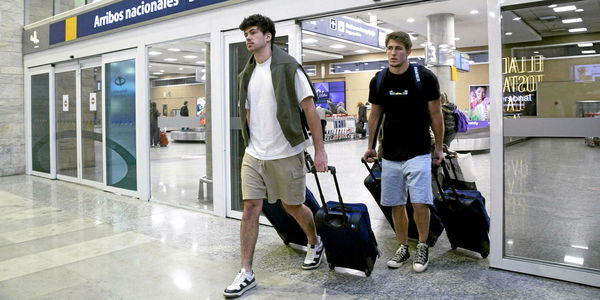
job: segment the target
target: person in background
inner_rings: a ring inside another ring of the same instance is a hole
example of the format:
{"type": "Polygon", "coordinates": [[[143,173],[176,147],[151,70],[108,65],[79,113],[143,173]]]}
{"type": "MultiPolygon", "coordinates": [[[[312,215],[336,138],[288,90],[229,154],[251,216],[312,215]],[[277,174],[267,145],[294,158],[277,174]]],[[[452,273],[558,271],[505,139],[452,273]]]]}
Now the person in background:
{"type": "Polygon", "coordinates": [[[322,133],[323,141],[325,136],[326,130],[326,124],[327,126],[326,116],[327,114],[331,114],[331,112],[318,105],[316,105],[316,111],[319,117],[321,124],[322,129],[322,133]]]}
{"type": "Polygon", "coordinates": [[[340,114],[347,114],[347,112],[344,107],[344,103],[343,102],[339,102],[337,105],[337,113],[340,114]]]}
{"type": "Polygon", "coordinates": [[[457,134],[457,122],[456,117],[454,112],[457,107],[455,104],[449,101],[446,93],[442,92],[440,95],[440,100],[442,105],[442,109],[444,120],[444,134],[443,143],[449,147],[451,143],[455,138],[457,134]]]}
{"type": "Polygon", "coordinates": [[[252,268],[253,258],[259,231],[259,219],[264,199],[274,204],[279,198],[286,212],[293,217],[303,230],[308,240],[306,256],[301,266],[302,270],[311,270],[319,267],[324,256],[323,243],[317,233],[312,211],[305,205],[306,171],[304,152],[310,141],[304,131],[301,113],[305,115],[307,124],[312,134],[312,141],[314,145],[314,166],[318,172],[327,172],[327,156],[321,134],[319,118],[315,109],[314,99],[316,95],[308,76],[294,58],[272,43],[275,38],[275,25],[270,18],[257,14],[244,18],[238,29],[243,31],[247,50],[252,54],[238,78],[239,113],[241,120],[242,136],[246,147],[241,166],[243,213],[240,230],[241,269],[231,284],[224,290],[223,295],[228,298],[240,296],[248,290],[256,286],[256,279],[252,268]]]}
{"type": "Polygon", "coordinates": [[[158,117],[160,116],[160,112],[158,111],[156,102],[151,102],[150,117],[150,121],[151,143],[151,147],[159,147],[159,133],[160,131],[158,125],[158,117]]]}
{"type": "Polygon", "coordinates": [[[338,112],[337,113],[337,108],[335,104],[330,100],[332,99],[327,99],[327,103],[330,111],[332,115],[333,114],[337,114],[338,112]]]}
{"type": "Polygon", "coordinates": [[[189,116],[188,101],[184,101],[184,103],[182,107],[180,109],[180,116],[184,117],[188,117],[189,116]]]}
{"type": "Polygon", "coordinates": [[[424,272],[428,266],[428,246],[426,242],[428,237],[430,212],[428,205],[433,204],[433,195],[431,186],[432,164],[440,165],[444,158],[443,147],[443,134],[444,126],[440,100],[439,84],[435,75],[429,70],[421,66],[415,71],[409,62],[408,57],[411,53],[412,44],[410,36],[404,32],[397,31],[388,34],[385,41],[386,51],[389,67],[385,72],[380,86],[377,86],[377,74],[372,78],[369,87],[369,101],[372,105],[369,121],[369,143],[363,159],[372,162],[378,151],[371,148],[374,142],[380,117],[385,114],[383,125],[383,152],[381,182],[381,206],[391,206],[396,235],[399,246],[393,257],[386,263],[389,268],[399,268],[410,259],[408,243],[408,219],[406,210],[407,198],[409,192],[414,213],[414,217],[419,237],[413,267],[414,272],[424,272]],[[435,148],[432,155],[429,131],[431,125],[435,136],[435,148]]]}
{"type": "Polygon", "coordinates": [[[359,101],[357,105],[358,109],[357,123],[356,128],[356,132],[361,135],[360,138],[362,139],[366,138],[365,122],[366,124],[367,122],[367,108],[363,103],[359,101]]]}

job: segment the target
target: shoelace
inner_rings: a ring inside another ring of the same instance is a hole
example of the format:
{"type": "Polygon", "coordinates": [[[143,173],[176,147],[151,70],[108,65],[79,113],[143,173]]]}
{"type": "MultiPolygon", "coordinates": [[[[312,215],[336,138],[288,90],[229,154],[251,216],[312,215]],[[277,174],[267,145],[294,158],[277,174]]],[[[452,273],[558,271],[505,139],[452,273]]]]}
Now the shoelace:
{"type": "Polygon", "coordinates": [[[244,273],[240,272],[236,277],[232,283],[232,284],[228,287],[232,289],[236,289],[240,288],[241,284],[243,283],[246,278],[244,273]]]}
{"type": "Polygon", "coordinates": [[[426,261],[427,255],[427,248],[424,246],[419,246],[418,244],[417,251],[415,261],[418,263],[422,264],[426,261]]]}
{"type": "Polygon", "coordinates": [[[403,257],[405,256],[408,249],[406,248],[408,247],[401,247],[395,254],[392,259],[396,261],[398,261],[403,257]]]}

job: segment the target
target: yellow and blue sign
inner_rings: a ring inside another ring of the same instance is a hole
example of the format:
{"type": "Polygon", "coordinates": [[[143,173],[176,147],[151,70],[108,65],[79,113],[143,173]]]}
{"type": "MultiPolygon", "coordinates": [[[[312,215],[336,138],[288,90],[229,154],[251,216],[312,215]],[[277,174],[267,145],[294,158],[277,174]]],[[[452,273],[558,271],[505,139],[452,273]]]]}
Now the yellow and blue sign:
{"type": "Polygon", "coordinates": [[[49,36],[49,44],[53,45],[83,37],[124,27],[179,13],[190,10],[228,2],[235,3],[241,2],[241,0],[124,0],[119,2],[86,12],[80,15],[71,17],[67,19],[50,24],[49,36]]]}

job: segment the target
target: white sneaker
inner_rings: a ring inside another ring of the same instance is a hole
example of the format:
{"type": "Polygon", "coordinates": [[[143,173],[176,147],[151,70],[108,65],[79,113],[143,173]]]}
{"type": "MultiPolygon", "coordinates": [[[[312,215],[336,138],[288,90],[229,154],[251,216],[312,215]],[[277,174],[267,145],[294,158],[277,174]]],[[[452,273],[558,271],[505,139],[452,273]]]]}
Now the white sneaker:
{"type": "Polygon", "coordinates": [[[248,276],[245,269],[242,268],[233,281],[224,291],[223,294],[226,298],[235,298],[240,296],[250,289],[256,286],[256,283],[254,273],[252,275],[248,276]]]}
{"type": "Polygon", "coordinates": [[[307,245],[307,251],[305,259],[302,265],[302,269],[306,270],[310,270],[315,269],[319,267],[322,261],[324,255],[323,254],[324,249],[322,240],[318,237],[319,241],[317,245],[307,245]]]}

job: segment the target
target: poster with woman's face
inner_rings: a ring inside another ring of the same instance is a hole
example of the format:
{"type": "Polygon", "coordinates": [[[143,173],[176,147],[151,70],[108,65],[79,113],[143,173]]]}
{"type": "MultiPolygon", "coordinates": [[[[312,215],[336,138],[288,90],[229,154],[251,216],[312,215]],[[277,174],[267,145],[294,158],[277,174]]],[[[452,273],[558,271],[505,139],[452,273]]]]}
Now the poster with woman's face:
{"type": "Polygon", "coordinates": [[[489,85],[469,85],[469,100],[470,106],[468,116],[469,120],[476,121],[489,121],[489,104],[490,104],[488,95],[489,85]]]}

